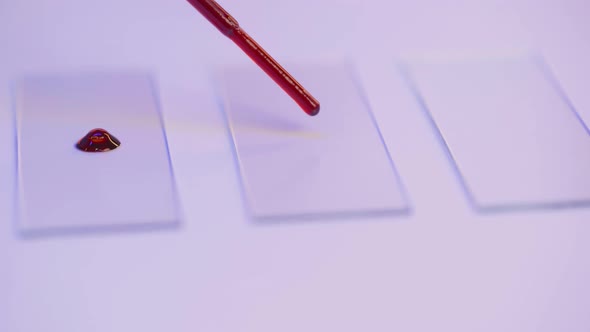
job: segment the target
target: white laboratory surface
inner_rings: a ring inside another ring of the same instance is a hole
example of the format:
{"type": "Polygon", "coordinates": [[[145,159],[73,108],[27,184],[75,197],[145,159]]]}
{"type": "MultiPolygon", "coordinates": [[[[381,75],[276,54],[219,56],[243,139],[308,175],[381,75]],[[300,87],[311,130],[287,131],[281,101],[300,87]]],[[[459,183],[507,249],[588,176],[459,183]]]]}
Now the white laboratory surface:
{"type": "MultiPolygon", "coordinates": [[[[240,187],[240,178],[213,73],[230,65],[254,66],[240,50],[216,30],[184,0],[113,0],[97,1],[63,0],[0,1],[0,332],[112,332],[211,331],[272,332],[331,331],[580,332],[590,330],[590,209],[584,207],[484,213],[472,207],[440,138],[396,65],[418,60],[457,61],[533,53],[542,55],[583,123],[590,123],[590,44],[587,39],[589,7],[587,1],[525,0],[438,1],[282,0],[220,1],[245,29],[281,63],[302,65],[346,61],[357,67],[357,82],[363,90],[406,192],[411,213],[322,220],[290,220],[279,223],[257,223],[248,216],[240,187]],[[73,72],[85,70],[146,70],[155,74],[182,212],[180,225],[165,229],[133,229],[27,236],[20,233],[15,218],[15,132],[13,126],[12,84],[22,75],[73,72]]],[[[587,143],[575,141],[573,133],[559,142],[573,144],[571,151],[583,150],[587,143]]],[[[485,128],[501,135],[504,128],[485,128]]]]}

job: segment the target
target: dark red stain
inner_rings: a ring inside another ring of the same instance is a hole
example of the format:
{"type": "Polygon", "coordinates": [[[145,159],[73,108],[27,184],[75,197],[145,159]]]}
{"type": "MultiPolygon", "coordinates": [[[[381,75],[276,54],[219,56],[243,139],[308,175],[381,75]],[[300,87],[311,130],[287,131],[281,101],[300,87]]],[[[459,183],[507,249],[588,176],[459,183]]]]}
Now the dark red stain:
{"type": "Polygon", "coordinates": [[[318,101],[275,60],[241,28],[236,20],[218,4],[212,0],[187,0],[196,9],[222,33],[228,37],[236,44],[270,77],[309,115],[313,116],[318,114],[320,109],[320,105],[318,101]]]}
{"type": "Polygon", "coordinates": [[[86,152],[104,152],[116,149],[118,147],[121,145],[120,141],[115,137],[102,128],[96,128],[87,133],[83,138],[79,140],[76,146],[79,149],[86,152]]]}

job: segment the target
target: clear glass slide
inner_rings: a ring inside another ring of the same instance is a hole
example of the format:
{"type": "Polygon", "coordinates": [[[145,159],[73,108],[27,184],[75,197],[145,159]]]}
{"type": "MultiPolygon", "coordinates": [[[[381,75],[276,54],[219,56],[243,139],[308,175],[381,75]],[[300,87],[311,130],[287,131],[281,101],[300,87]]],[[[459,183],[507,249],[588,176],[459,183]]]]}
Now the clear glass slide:
{"type": "Polygon", "coordinates": [[[586,124],[581,121],[574,106],[568,100],[567,96],[547,68],[542,59],[534,57],[472,60],[449,62],[430,62],[410,63],[406,72],[425,111],[439,134],[470,200],[479,209],[485,211],[498,211],[518,209],[559,208],[590,205],[590,136],[586,124]]]}
{"type": "Polygon", "coordinates": [[[290,67],[291,72],[321,103],[321,113],[313,117],[307,115],[269,78],[255,66],[238,67],[225,70],[220,77],[220,82],[225,112],[232,136],[248,210],[255,219],[313,218],[379,214],[398,214],[408,212],[409,206],[399,178],[366,102],[350,67],[346,65],[308,65],[290,67]]]}
{"type": "Polygon", "coordinates": [[[16,88],[16,111],[18,167],[18,217],[20,229],[26,232],[79,231],[135,226],[168,226],[180,222],[174,182],[165,135],[155,94],[153,81],[148,74],[137,72],[110,72],[106,73],[82,73],[30,76],[18,81],[16,88]],[[106,152],[84,152],[74,145],[93,128],[103,128],[119,140],[121,146],[106,152]]]}

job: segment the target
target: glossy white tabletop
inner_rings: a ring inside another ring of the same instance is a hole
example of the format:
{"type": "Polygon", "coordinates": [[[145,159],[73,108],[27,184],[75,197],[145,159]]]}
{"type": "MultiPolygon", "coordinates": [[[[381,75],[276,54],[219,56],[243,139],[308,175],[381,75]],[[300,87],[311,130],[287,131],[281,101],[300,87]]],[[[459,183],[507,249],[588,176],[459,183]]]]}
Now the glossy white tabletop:
{"type": "Polygon", "coordinates": [[[587,38],[589,5],[583,0],[379,1],[345,0],[229,0],[221,2],[253,37],[281,62],[304,63],[351,59],[407,192],[412,211],[411,215],[262,224],[250,221],[245,214],[231,143],[209,74],[217,67],[232,64],[250,64],[248,59],[183,0],[126,0],[122,1],[22,0],[0,2],[0,251],[0,332],[245,331],[519,331],[587,331],[590,327],[590,209],[539,210],[481,214],[470,206],[440,141],[410,90],[394,69],[396,59],[421,56],[450,57],[514,53],[530,49],[543,54],[583,120],[590,124],[590,45],[587,38]],[[169,229],[71,234],[26,238],[17,234],[14,219],[14,136],[10,90],[11,81],[26,73],[103,69],[149,69],[157,75],[172,160],[184,215],[181,227],[169,229]]]}

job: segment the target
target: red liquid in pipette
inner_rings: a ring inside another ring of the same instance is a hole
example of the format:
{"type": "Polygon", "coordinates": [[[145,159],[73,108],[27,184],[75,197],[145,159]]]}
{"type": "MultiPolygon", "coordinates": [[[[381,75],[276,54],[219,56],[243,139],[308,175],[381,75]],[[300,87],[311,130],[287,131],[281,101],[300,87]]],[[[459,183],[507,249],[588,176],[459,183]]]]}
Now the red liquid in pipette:
{"type": "Polygon", "coordinates": [[[298,82],[243,30],[239,26],[238,22],[213,0],[186,0],[204,16],[221,32],[232,40],[292,98],[308,115],[313,116],[319,113],[320,105],[318,101],[298,82]]]}

